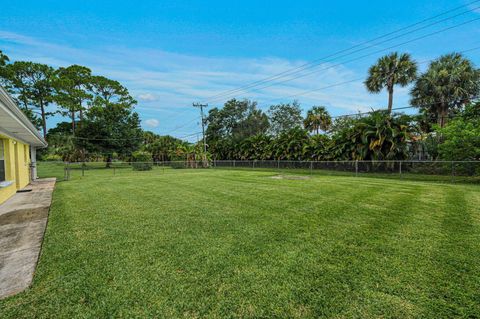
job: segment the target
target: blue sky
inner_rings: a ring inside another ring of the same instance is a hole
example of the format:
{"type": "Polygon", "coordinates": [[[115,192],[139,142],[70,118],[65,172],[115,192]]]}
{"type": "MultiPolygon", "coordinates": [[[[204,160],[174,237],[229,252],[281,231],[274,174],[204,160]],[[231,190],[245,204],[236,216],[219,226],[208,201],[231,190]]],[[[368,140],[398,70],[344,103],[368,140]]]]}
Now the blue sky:
{"type": "MultiPolygon", "coordinates": [[[[92,1],[10,1],[2,4],[0,15],[0,47],[12,60],[29,60],[60,66],[79,64],[90,67],[95,74],[104,75],[122,82],[139,102],[136,108],[142,119],[142,126],[159,134],[171,134],[179,137],[199,132],[198,111],[191,106],[191,102],[208,100],[210,96],[256,81],[363,42],[472,1],[455,0],[399,1],[251,1],[92,1]]],[[[361,80],[302,95],[297,94],[335,84],[365,77],[368,67],[381,55],[394,50],[411,53],[417,61],[423,62],[449,52],[466,50],[480,46],[480,21],[475,21],[424,39],[388,49],[411,39],[480,17],[477,10],[402,37],[396,38],[347,57],[323,63],[307,76],[254,91],[240,92],[232,97],[255,99],[262,109],[267,109],[270,104],[298,100],[304,109],[317,105],[325,105],[334,116],[381,107],[386,104],[386,94],[373,95],[366,93],[361,80]],[[348,60],[370,53],[373,55],[352,62],[348,60]]],[[[408,106],[408,88],[396,90],[395,107],[408,106]]],[[[480,49],[465,54],[480,66],[480,49]]],[[[210,106],[220,106],[223,101],[211,101],[210,106]]],[[[478,3],[469,5],[470,10],[480,7],[478,3]]],[[[462,13],[467,9],[461,9],[450,15],[462,13]]],[[[424,69],[428,63],[422,63],[419,68],[424,69]]],[[[61,118],[50,121],[52,125],[61,118]]]]}

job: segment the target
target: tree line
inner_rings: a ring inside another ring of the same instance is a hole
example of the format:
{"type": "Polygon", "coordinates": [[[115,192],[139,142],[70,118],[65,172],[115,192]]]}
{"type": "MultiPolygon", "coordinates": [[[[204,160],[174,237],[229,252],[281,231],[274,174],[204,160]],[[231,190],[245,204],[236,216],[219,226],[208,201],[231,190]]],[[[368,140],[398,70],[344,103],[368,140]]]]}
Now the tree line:
{"type": "Polygon", "coordinates": [[[424,72],[419,75],[418,66],[409,54],[394,52],[381,58],[369,68],[367,77],[364,83],[366,89],[373,94],[386,90],[388,96],[387,109],[350,116],[332,118],[324,106],[312,106],[303,118],[298,101],[270,106],[266,112],[259,109],[255,101],[230,99],[222,108],[212,108],[205,121],[207,125],[207,144],[214,159],[299,160],[387,160],[424,159],[475,160],[480,159],[480,130],[478,97],[480,90],[480,72],[471,61],[458,53],[444,55],[432,61],[424,72]],[[410,105],[420,110],[418,115],[408,115],[394,112],[394,87],[412,85],[410,93],[410,105]]]}
{"type": "Polygon", "coordinates": [[[50,146],[40,154],[44,159],[79,160],[111,160],[117,158],[125,160],[148,157],[155,161],[170,160],[219,159],[340,160],[395,160],[412,158],[423,159],[480,159],[480,132],[478,95],[480,90],[480,72],[471,61],[458,53],[444,55],[432,61],[424,72],[419,74],[417,62],[408,54],[395,52],[380,58],[369,70],[364,83],[366,90],[374,94],[385,90],[388,94],[387,109],[349,116],[332,117],[324,106],[312,106],[303,117],[299,101],[276,104],[263,111],[255,101],[231,99],[220,108],[212,108],[205,119],[206,128],[207,154],[203,153],[203,142],[190,143],[171,136],[161,136],[141,129],[139,115],[133,110],[137,103],[126,88],[117,81],[95,74],[87,67],[76,65],[56,68],[43,64],[26,61],[12,61],[0,51],[0,84],[9,91],[23,111],[43,133],[50,146]],[[396,88],[411,85],[410,105],[420,111],[416,116],[395,112],[394,93],[396,88]],[[57,113],[70,118],[47,131],[49,119],[57,113]]]}

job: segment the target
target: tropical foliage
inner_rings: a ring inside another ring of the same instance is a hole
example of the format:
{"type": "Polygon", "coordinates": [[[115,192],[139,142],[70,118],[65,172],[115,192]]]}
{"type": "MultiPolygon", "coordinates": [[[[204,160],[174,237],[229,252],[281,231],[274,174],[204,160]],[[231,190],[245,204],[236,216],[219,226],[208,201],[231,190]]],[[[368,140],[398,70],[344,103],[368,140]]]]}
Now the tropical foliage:
{"type": "Polygon", "coordinates": [[[348,160],[403,160],[408,158],[408,145],[414,132],[408,116],[400,115],[395,115],[391,116],[382,111],[374,112],[368,116],[359,119],[351,126],[342,131],[338,132],[333,138],[336,142],[332,149],[332,155],[334,158],[348,160]]]}
{"type": "Polygon", "coordinates": [[[416,133],[415,128],[412,123],[412,117],[398,114],[390,115],[382,111],[352,120],[350,125],[330,135],[322,134],[309,135],[307,130],[297,127],[281,133],[277,136],[261,134],[246,139],[239,143],[235,143],[225,140],[215,144],[214,153],[216,159],[261,160],[395,160],[408,158],[409,144],[416,133]]]}
{"type": "Polygon", "coordinates": [[[177,160],[179,159],[175,151],[180,147],[185,147],[189,144],[184,141],[168,135],[166,136],[161,136],[151,132],[147,131],[143,133],[144,139],[142,149],[150,153],[154,161],[166,161],[177,160]]]}

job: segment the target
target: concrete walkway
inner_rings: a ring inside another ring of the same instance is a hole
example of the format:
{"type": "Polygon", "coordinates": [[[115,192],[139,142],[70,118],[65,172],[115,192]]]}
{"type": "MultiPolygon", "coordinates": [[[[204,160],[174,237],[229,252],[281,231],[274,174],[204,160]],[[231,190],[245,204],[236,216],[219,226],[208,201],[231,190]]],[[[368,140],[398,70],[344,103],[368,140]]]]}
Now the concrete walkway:
{"type": "Polygon", "coordinates": [[[0,206],[0,299],[20,292],[27,288],[31,283],[39,255],[47,221],[49,209],[51,204],[52,194],[56,180],[55,178],[36,180],[26,187],[25,190],[32,190],[28,192],[21,192],[17,193],[0,206]]]}

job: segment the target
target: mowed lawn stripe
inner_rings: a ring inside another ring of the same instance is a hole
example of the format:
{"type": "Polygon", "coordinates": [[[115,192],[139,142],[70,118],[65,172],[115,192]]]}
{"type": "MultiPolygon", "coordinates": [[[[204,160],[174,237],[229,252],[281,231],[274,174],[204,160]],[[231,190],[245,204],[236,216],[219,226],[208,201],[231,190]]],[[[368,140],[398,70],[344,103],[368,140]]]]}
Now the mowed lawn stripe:
{"type": "MultiPolygon", "coordinates": [[[[271,179],[278,173],[266,171],[186,170],[157,170],[149,172],[135,172],[123,170],[115,175],[101,170],[87,172],[83,179],[78,173],[71,181],[59,183],[56,190],[43,250],[33,287],[27,292],[0,302],[0,314],[5,318],[38,317],[297,317],[403,317],[448,317],[454,314],[475,314],[477,307],[471,302],[479,295],[473,290],[478,280],[476,261],[479,233],[477,207],[468,203],[480,200],[478,188],[470,186],[387,180],[381,179],[314,175],[305,180],[271,179]],[[447,239],[463,228],[469,231],[448,244],[447,239]],[[448,286],[440,293],[435,293],[451,276],[458,282],[448,286]],[[463,273],[453,274],[460,262],[463,266],[463,273]],[[456,251],[465,241],[469,242],[458,255],[456,251]],[[449,229],[444,229],[451,223],[459,223],[449,229]],[[461,222],[449,219],[460,217],[461,222]]],[[[293,175],[297,171],[284,171],[282,175],[293,175]]]]}
{"type": "Polygon", "coordinates": [[[467,200],[470,194],[469,190],[460,190],[453,187],[442,196],[438,198],[443,215],[440,225],[440,232],[436,247],[436,253],[433,257],[433,268],[430,273],[431,284],[430,299],[431,307],[427,308],[426,314],[431,316],[440,311],[445,312],[448,317],[457,317],[474,318],[480,316],[480,263],[477,262],[480,255],[480,226],[473,221],[480,216],[480,208],[468,205],[467,200]]]}
{"type": "MultiPolygon", "coordinates": [[[[351,217],[354,223],[359,226],[343,236],[337,239],[333,250],[328,255],[322,254],[318,260],[314,260],[312,264],[305,268],[305,275],[313,276],[308,280],[311,284],[310,290],[312,301],[318,293],[322,298],[322,302],[314,302],[319,307],[315,312],[323,315],[332,316],[339,315],[347,317],[358,316],[375,316],[375,306],[398,316],[405,308],[399,308],[396,303],[375,296],[369,296],[373,299],[365,302],[369,292],[373,289],[380,292],[384,289],[383,281],[384,273],[389,271],[389,263],[394,247],[391,247],[391,237],[395,237],[395,233],[407,222],[409,214],[409,206],[415,203],[406,201],[410,194],[397,194],[384,191],[362,199],[357,214],[351,217]],[[315,279],[316,273],[312,273],[310,269],[323,264],[329,265],[317,274],[322,276],[315,279]],[[323,291],[335,290],[338,297],[334,299],[323,291]],[[368,216],[362,220],[358,217],[368,216]],[[348,294],[348,298],[340,297],[348,294]],[[385,198],[389,199],[385,204],[385,198]],[[371,208],[375,208],[373,214],[371,208]],[[330,289],[325,289],[326,285],[330,289]]],[[[308,291],[301,291],[299,295],[308,295],[308,291]]]]}

